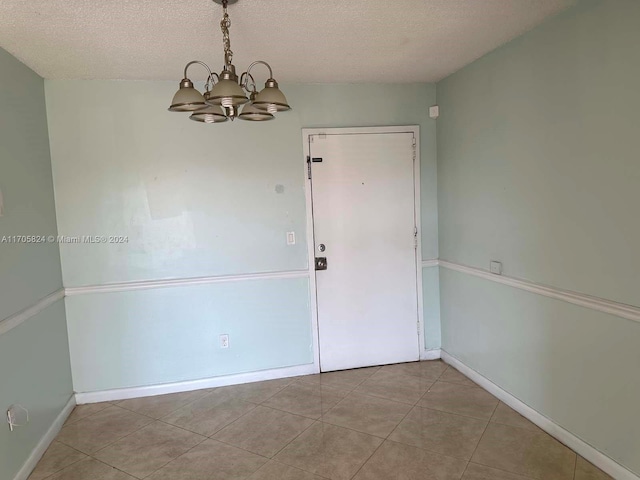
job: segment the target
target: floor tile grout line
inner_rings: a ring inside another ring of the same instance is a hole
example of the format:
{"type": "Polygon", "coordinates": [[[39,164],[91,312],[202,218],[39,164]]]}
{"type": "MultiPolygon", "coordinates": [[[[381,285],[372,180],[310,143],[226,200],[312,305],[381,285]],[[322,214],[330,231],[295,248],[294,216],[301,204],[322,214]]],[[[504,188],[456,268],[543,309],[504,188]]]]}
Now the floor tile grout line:
{"type": "Polygon", "coordinates": [[[512,471],[506,470],[503,468],[498,467],[481,463],[477,461],[469,461],[469,465],[473,464],[474,465],[480,466],[499,471],[513,476],[514,475],[529,480],[540,480],[522,473],[517,473],[512,471]]]}
{"type": "Polygon", "coordinates": [[[360,466],[357,470],[350,478],[350,480],[356,477],[361,470],[384,444],[387,440],[386,439],[382,439],[382,441],[371,454],[360,466]]]}
{"type": "Polygon", "coordinates": [[[402,446],[414,448],[437,456],[443,457],[461,462],[474,463],[464,458],[458,457],[448,454],[446,454],[429,449],[421,447],[416,446],[411,444],[404,443],[398,440],[387,438],[385,441],[397,444],[402,446]]]}
{"type": "MultiPolygon", "coordinates": [[[[81,452],[93,458],[96,458],[93,455],[104,449],[125,438],[141,430],[147,426],[153,424],[153,419],[152,421],[117,439],[101,447],[97,450],[93,452],[89,453],[81,452]]],[[[143,416],[147,418],[151,419],[151,417],[143,416]]],[[[65,442],[60,442],[63,443],[65,442]]],[[[76,447],[71,447],[74,448],[76,447]]]]}
{"type": "Polygon", "coordinates": [[[63,424],[62,428],[69,426],[89,418],[99,413],[112,406],[116,405],[110,402],[100,402],[103,403],[108,403],[108,406],[106,406],[102,409],[86,416],[69,422],[68,421],[69,418],[75,409],[85,405],[76,405],[67,419],[63,424]]]}
{"type": "Polygon", "coordinates": [[[410,410],[406,413],[402,419],[392,430],[385,438],[385,442],[393,433],[414,409],[418,406],[416,402],[415,406],[414,404],[410,410]]]}
{"type": "MultiPolygon", "coordinates": [[[[316,420],[311,423],[311,424],[298,434],[290,441],[287,443],[274,454],[271,458],[272,459],[273,459],[281,452],[298,438],[304,433],[308,430],[314,425],[320,421],[316,420]]],[[[311,473],[313,472],[308,472],[311,473]]]]}
{"type": "Polygon", "coordinates": [[[491,419],[495,413],[499,405],[500,401],[498,399],[498,402],[494,408],[494,409],[491,415],[487,421],[487,423],[470,457],[466,468],[464,469],[468,468],[468,464],[471,463],[472,460],[483,439],[486,432],[491,422],[491,419]]]}
{"type": "MultiPolygon", "coordinates": [[[[427,380],[432,383],[423,394],[419,397],[417,401],[412,403],[410,402],[406,402],[395,399],[391,399],[391,398],[380,395],[376,395],[375,393],[364,392],[355,390],[351,393],[357,393],[373,397],[380,398],[388,400],[407,405],[415,406],[422,399],[437,380],[432,381],[431,379],[427,380]]],[[[417,378],[423,379],[423,377],[414,376],[406,375],[402,375],[406,377],[417,378]]]]}
{"type": "Polygon", "coordinates": [[[485,389],[476,384],[471,385],[453,381],[438,379],[437,382],[440,382],[455,385],[472,388],[478,388],[486,391],[485,389]]]}
{"type": "MultiPolygon", "coordinates": [[[[383,439],[384,440],[389,436],[391,432],[384,437],[366,432],[361,431],[347,426],[336,424],[326,420],[323,418],[325,414],[323,414],[320,419],[321,422],[338,427],[348,429],[357,433],[364,434],[383,439]]],[[[345,400],[350,396],[348,396],[339,401],[336,405],[327,411],[326,414],[329,414],[333,409],[338,407],[340,403],[345,400]]],[[[396,403],[400,405],[408,406],[410,405],[398,402],[391,402],[396,403]]],[[[408,415],[412,408],[410,408],[408,412],[404,415],[402,420],[408,415]]],[[[368,396],[371,398],[381,399],[378,397],[374,397],[368,396]]],[[[392,429],[393,432],[397,426],[392,429]]],[[[386,398],[382,400],[387,400],[386,398]]]]}
{"type": "MultiPolygon", "coordinates": [[[[171,394],[164,394],[147,397],[138,397],[130,399],[125,399],[117,401],[117,403],[111,403],[112,406],[117,406],[131,412],[151,418],[155,420],[159,420],[179,410],[199,401],[208,396],[213,394],[216,390],[228,387],[237,387],[245,385],[258,384],[262,383],[263,381],[251,382],[243,384],[228,385],[206,389],[194,390],[190,392],[199,391],[205,392],[202,395],[171,411],[158,418],[146,414],[120,405],[120,403],[130,400],[148,398],[153,398],[166,395],[170,395],[182,393],[188,393],[186,392],[175,392],[171,394]]],[[[277,395],[281,391],[285,388],[293,384],[297,380],[293,380],[279,389],[273,396],[277,395]]],[[[257,405],[260,405],[264,402],[255,402],[244,400],[243,401],[257,405]]],[[[283,380],[288,378],[295,379],[299,378],[299,376],[293,377],[285,377],[283,380]]],[[[273,379],[277,381],[281,379],[273,379]]],[[[272,380],[264,380],[268,382],[272,380]]]]}
{"type": "MultiPolygon", "coordinates": [[[[268,461],[273,459],[264,455],[248,450],[247,449],[233,444],[226,441],[221,440],[209,437],[204,441],[209,440],[211,440],[215,442],[223,444],[229,447],[231,447],[253,455],[255,455],[265,459],[268,461]]],[[[175,460],[178,458],[174,459],[175,460]]]]}
{"type": "MultiPolygon", "coordinates": [[[[370,436],[382,440],[380,444],[368,458],[364,462],[358,469],[350,479],[354,478],[360,470],[364,465],[378,449],[384,443],[385,439],[383,438],[361,432],[352,429],[347,427],[339,426],[324,422],[319,420],[319,421],[313,423],[318,423],[323,426],[327,425],[348,430],[349,430],[355,433],[370,436]]],[[[330,478],[317,473],[306,470],[300,467],[296,467],[306,472],[325,478],[330,478]]],[[[323,436],[323,445],[324,443],[324,434],[323,436]]],[[[288,465],[293,467],[293,465],[285,464],[288,465]]],[[[299,436],[305,432],[302,432],[299,436]]],[[[312,427],[310,426],[307,430],[312,427]]],[[[285,447],[280,451],[284,450],[285,447]]],[[[273,456],[275,457],[277,454],[273,456]]]]}
{"type": "MultiPolygon", "coordinates": [[[[182,426],[175,425],[167,421],[162,419],[181,409],[186,407],[192,403],[195,403],[195,401],[191,403],[173,411],[164,416],[157,420],[169,425],[203,436],[207,438],[211,438],[219,432],[224,429],[231,425],[240,419],[254,410],[259,406],[263,406],[266,408],[272,408],[267,406],[260,403],[247,400],[239,400],[249,404],[254,405],[254,408],[244,413],[238,417],[227,424],[220,428],[210,435],[203,434],[186,428],[182,426]]],[[[278,390],[274,395],[274,396],[282,390],[287,387],[285,386],[278,390]]],[[[217,387],[212,389],[211,393],[218,388],[225,388],[223,387],[217,387]]],[[[233,398],[221,403],[228,401],[234,400],[233,398]]],[[[204,396],[199,399],[197,401],[205,397],[204,396]]],[[[251,382],[254,383],[261,383],[259,382],[251,382]]],[[[243,383],[239,385],[244,385],[243,383]]],[[[216,440],[218,439],[213,439],[216,440]]]]}
{"type": "Polygon", "coordinates": [[[92,455],[88,455],[89,459],[100,463],[106,466],[114,469],[119,471],[128,476],[135,479],[139,478],[134,475],[132,475],[119,468],[109,464],[106,462],[97,458],[93,457],[92,455]]]}
{"type": "Polygon", "coordinates": [[[307,420],[312,420],[312,423],[297,435],[289,442],[285,445],[273,455],[273,457],[267,457],[261,454],[259,454],[238,446],[213,437],[223,430],[230,426],[242,418],[246,415],[255,410],[255,408],[250,410],[228,424],[221,428],[211,435],[206,437],[209,439],[220,442],[225,444],[248,452],[254,454],[259,455],[265,458],[271,459],[276,456],[282,450],[292,442],[300,435],[310,428],[317,421],[300,415],[293,414],[260,404],[256,404],[256,407],[260,406],[266,408],[296,416],[303,418],[307,420]]]}
{"type": "Polygon", "coordinates": [[[470,464],[471,464],[470,459],[466,464],[464,469],[461,475],[460,480],[462,480],[464,477],[468,469],[470,464]]]}
{"type": "Polygon", "coordinates": [[[213,439],[212,437],[221,431],[234,423],[242,418],[246,415],[254,410],[261,405],[256,403],[250,402],[244,402],[249,403],[256,406],[250,410],[249,410],[233,420],[223,426],[210,435],[203,435],[208,438],[213,439]]]}
{"type": "Polygon", "coordinates": [[[191,447],[181,454],[176,457],[171,459],[155,470],[149,474],[143,477],[143,479],[145,479],[151,476],[175,460],[203,443],[209,439],[208,437],[203,437],[197,444],[191,447]]]}
{"type": "MultiPolygon", "coordinates": [[[[513,426],[508,424],[503,424],[499,422],[491,422],[491,417],[484,418],[476,417],[446,410],[443,410],[432,407],[428,407],[418,404],[414,406],[420,408],[425,409],[456,416],[480,421],[492,423],[498,423],[502,425],[513,426]]],[[[520,428],[525,428],[523,427],[517,427],[520,428]]]]}
{"type": "MultiPolygon", "coordinates": [[[[212,393],[214,389],[201,389],[204,393],[199,397],[167,413],[159,418],[162,418],[169,415],[198,401],[212,393]]],[[[146,398],[153,398],[164,395],[158,395],[150,397],[140,397],[129,399],[120,400],[114,405],[129,411],[135,413],[159,420],[159,419],[146,414],[120,405],[120,403],[124,402],[128,400],[134,400],[146,398]]],[[[175,392],[178,393],[188,393],[186,392],[175,392]]],[[[171,394],[164,394],[167,395],[173,395],[171,394]]]]}
{"type": "Polygon", "coordinates": [[[272,459],[260,454],[256,453],[226,442],[208,437],[205,436],[204,439],[178,456],[172,459],[161,467],[156,470],[152,473],[143,478],[147,478],[157,472],[171,463],[177,460],[187,454],[192,450],[208,440],[212,440],[219,443],[241,450],[252,455],[255,455],[263,458],[266,460],[265,464],[272,459]]]}
{"type": "MultiPolygon", "coordinates": [[[[83,453],[84,452],[79,452],[84,455],[84,457],[75,461],[64,467],[59,469],[43,478],[42,480],[46,480],[61,472],[61,471],[78,463],[82,461],[88,460],[86,459],[89,458],[93,458],[88,455],[83,453]]],[[[34,469],[30,474],[29,479],[35,470],[35,467],[34,469]]],[[[66,446],[68,445],[64,444],[62,444],[66,446]]],[[[74,447],[70,447],[68,448],[72,448],[74,447]]],[[[37,469],[37,464],[36,467],[37,469]]]]}

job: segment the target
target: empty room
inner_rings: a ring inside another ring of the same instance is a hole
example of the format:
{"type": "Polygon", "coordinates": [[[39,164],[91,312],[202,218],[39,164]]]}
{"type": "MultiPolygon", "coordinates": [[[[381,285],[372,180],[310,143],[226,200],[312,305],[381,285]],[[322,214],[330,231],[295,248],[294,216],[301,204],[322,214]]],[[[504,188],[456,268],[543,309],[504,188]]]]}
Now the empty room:
{"type": "Polygon", "coordinates": [[[640,480],[640,0],[281,0],[0,0],[0,480],[640,480]]]}

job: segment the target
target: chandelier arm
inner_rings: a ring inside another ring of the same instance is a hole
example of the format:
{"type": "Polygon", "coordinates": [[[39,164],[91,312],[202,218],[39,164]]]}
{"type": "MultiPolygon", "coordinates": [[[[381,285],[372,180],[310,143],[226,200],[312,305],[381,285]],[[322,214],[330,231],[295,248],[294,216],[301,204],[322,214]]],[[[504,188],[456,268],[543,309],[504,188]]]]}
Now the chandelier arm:
{"type": "Polygon", "coordinates": [[[240,81],[239,83],[241,87],[250,93],[257,93],[256,85],[254,77],[248,72],[244,72],[240,77],[240,81]],[[251,83],[248,83],[250,79],[251,83]]]}
{"type": "Polygon", "coordinates": [[[209,92],[210,88],[213,88],[219,81],[219,76],[216,72],[212,72],[207,79],[207,81],[205,84],[205,91],[209,92]]]}
{"type": "Polygon", "coordinates": [[[254,61],[248,68],[246,74],[250,74],[251,69],[255,66],[259,64],[263,65],[267,67],[269,71],[269,79],[273,79],[273,74],[272,69],[268,63],[264,61],[258,60],[259,61],[254,61]]]}
{"type": "Polygon", "coordinates": [[[184,69],[184,78],[187,78],[187,72],[190,66],[197,64],[201,65],[206,68],[207,71],[209,75],[208,74],[208,79],[212,77],[213,74],[211,70],[208,65],[201,61],[200,61],[195,60],[188,63],[187,64],[184,69]]]}

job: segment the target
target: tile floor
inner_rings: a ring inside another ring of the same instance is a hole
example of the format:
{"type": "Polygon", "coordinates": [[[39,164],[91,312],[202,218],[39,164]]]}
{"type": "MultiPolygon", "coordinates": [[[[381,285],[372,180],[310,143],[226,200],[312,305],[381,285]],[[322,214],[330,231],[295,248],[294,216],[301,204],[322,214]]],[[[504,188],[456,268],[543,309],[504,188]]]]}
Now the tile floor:
{"type": "Polygon", "coordinates": [[[349,480],[527,480],[600,480],[610,478],[442,361],[431,361],[360,369],[99,404],[78,406],[29,479],[34,480],[241,480],[349,480]]]}

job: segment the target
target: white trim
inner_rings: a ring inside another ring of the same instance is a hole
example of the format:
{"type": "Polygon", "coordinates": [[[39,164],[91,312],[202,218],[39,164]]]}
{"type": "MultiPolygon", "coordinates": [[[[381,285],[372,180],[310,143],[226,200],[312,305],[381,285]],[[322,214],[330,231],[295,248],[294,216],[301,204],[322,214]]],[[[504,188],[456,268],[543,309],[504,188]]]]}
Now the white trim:
{"type": "Polygon", "coordinates": [[[1,321],[0,322],[0,335],[5,333],[16,327],[25,321],[41,312],[56,302],[62,299],[65,293],[62,288],[38,301],[37,303],[1,321]]]}
{"type": "Polygon", "coordinates": [[[307,257],[309,280],[310,309],[311,315],[314,365],[317,374],[320,372],[320,358],[319,335],[318,313],[317,304],[317,292],[315,268],[315,246],[313,217],[311,184],[308,175],[308,165],[307,160],[310,155],[309,135],[312,134],[310,129],[302,129],[303,145],[303,182],[305,193],[306,226],[307,257]]]}
{"type": "Polygon", "coordinates": [[[317,314],[318,310],[315,269],[315,248],[311,183],[308,174],[307,159],[310,155],[310,149],[309,136],[314,135],[334,135],[365,134],[398,133],[413,133],[416,143],[416,158],[414,164],[414,199],[418,245],[416,251],[416,279],[418,302],[417,308],[418,318],[418,358],[423,359],[425,345],[424,330],[424,316],[422,282],[422,265],[420,195],[421,188],[420,173],[420,128],[417,124],[408,126],[355,127],[341,128],[302,128],[302,134],[304,155],[303,160],[303,167],[305,191],[305,199],[307,226],[307,239],[311,303],[314,349],[314,362],[320,372],[319,329],[317,314]]]}
{"type": "Polygon", "coordinates": [[[634,321],[640,322],[640,308],[633,306],[621,303],[583,294],[546,286],[524,280],[506,276],[493,274],[486,270],[475,268],[443,260],[439,260],[439,265],[447,269],[467,274],[526,291],[551,298],[562,300],[569,303],[634,321]]]}
{"type": "Polygon", "coordinates": [[[480,386],[562,443],[611,476],[618,480],[640,480],[638,476],[606,455],[529,406],[495,384],[478,372],[469,367],[457,358],[442,350],[441,355],[442,360],[456,369],[480,386]]]}
{"type": "Polygon", "coordinates": [[[441,350],[439,349],[431,349],[429,350],[424,350],[421,352],[420,361],[436,360],[441,358],[441,350]]]}
{"type": "Polygon", "coordinates": [[[54,440],[76,405],[75,396],[71,397],[60,413],[40,440],[23,465],[14,477],[14,480],[27,480],[50,445],[54,440]]]}
{"type": "Polygon", "coordinates": [[[199,285],[219,283],[239,281],[269,279],[298,278],[308,277],[309,273],[307,270],[295,270],[291,271],[286,271],[231,275],[225,275],[201,277],[183,278],[163,280],[152,280],[125,282],[99,285],[74,287],[66,287],[65,292],[67,296],[71,296],[98,293],[108,293],[150,289],[183,286],[188,285],[199,285]]]}
{"type": "Polygon", "coordinates": [[[437,259],[429,259],[427,260],[423,260],[422,263],[422,267],[425,268],[434,267],[439,265],[439,260],[437,259]]]}
{"type": "Polygon", "coordinates": [[[113,401],[183,392],[240,384],[319,373],[314,363],[303,365],[252,372],[171,383],[89,392],[75,393],[75,400],[78,405],[108,401],[113,401]]]}
{"type": "Polygon", "coordinates": [[[414,175],[414,220],[417,231],[417,240],[415,253],[416,263],[416,280],[418,311],[418,360],[430,360],[429,355],[426,351],[426,345],[424,311],[422,259],[422,238],[421,215],[421,157],[420,152],[421,148],[420,139],[420,130],[419,126],[415,126],[413,131],[415,144],[414,175]]]}

